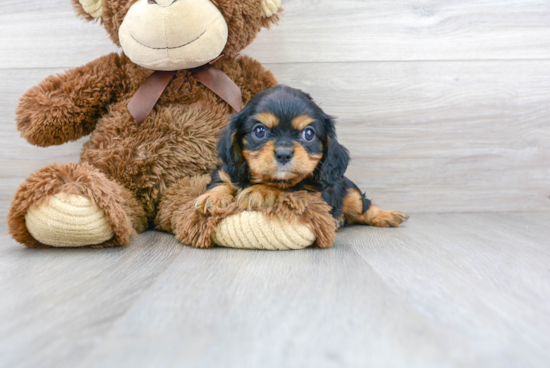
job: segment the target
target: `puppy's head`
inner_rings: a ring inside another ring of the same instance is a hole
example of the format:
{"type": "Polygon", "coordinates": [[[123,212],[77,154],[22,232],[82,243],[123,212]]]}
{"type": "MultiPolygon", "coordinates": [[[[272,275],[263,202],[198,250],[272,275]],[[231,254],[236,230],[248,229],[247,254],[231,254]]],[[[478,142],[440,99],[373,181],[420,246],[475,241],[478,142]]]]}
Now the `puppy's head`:
{"type": "Polygon", "coordinates": [[[347,150],[337,142],[333,119],[322,111],[313,101],[310,96],[298,90],[283,85],[279,85],[256,95],[241,112],[233,116],[231,123],[224,131],[218,144],[219,156],[223,163],[224,170],[229,173],[233,182],[242,182],[263,183],[283,188],[291,188],[309,176],[323,186],[332,185],[338,178],[343,176],[349,162],[349,156],[347,150]]]}

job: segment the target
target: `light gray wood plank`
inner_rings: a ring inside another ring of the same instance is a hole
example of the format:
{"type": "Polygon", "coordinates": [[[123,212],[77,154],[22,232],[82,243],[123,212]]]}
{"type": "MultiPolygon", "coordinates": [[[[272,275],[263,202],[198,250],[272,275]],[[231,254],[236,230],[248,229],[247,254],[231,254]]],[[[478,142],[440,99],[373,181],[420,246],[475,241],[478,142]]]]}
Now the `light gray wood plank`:
{"type": "Polygon", "coordinates": [[[36,68],[77,67],[103,55],[117,50],[116,46],[111,42],[107,33],[99,24],[88,23],[76,16],[70,0],[45,0],[39,1],[25,0],[16,2],[4,1],[0,3],[0,47],[2,51],[0,55],[0,69],[13,68],[36,68]]]}
{"type": "MultiPolygon", "coordinates": [[[[313,2],[305,0],[284,0],[285,11],[280,25],[260,34],[258,38],[245,52],[265,63],[404,60],[468,60],[491,59],[550,59],[550,3],[538,0],[497,0],[437,1],[380,0],[374,1],[354,0],[338,1],[322,0],[313,2]]],[[[76,67],[116,49],[101,26],[85,23],[76,17],[68,0],[23,0],[15,2],[4,1],[0,5],[0,68],[76,67]]]]}
{"type": "Polygon", "coordinates": [[[204,251],[187,248],[132,309],[113,328],[107,337],[78,367],[116,367],[127,365],[135,367],[168,366],[212,367],[378,367],[451,366],[452,359],[447,352],[456,341],[430,328],[395,295],[348,245],[338,241],[335,249],[286,252],[262,252],[219,249],[204,251]]]}
{"type": "Polygon", "coordinates": [[[282,1],[285,11],[281,25],[268,32],[261,33],[256,41],[245,52],[265,63],[326,62],[402,60],[472,60],[549,59],[550,53],[550,3],[536,0],[456,0],[448,1],[426,0],[421,1],[399,0],[341,0],[337,1],[325,0],[313,1],[301,0],[297,1],[282,1]]]}
{"type": "Polygon", "coordinates": [[[474,366],[545,367],[550,359],[549,346],[550,312],[547,307],[550,302],[550,272],[548,266],[550,259],[549,227],[550,214],[480,214],[440,215],[433,214],[412,216],[405,231],[393,232],[373,228],[369,233],[357,227],[341,233],[341,237],[353,245],[369,265],[373,267],[391,289],[426,318],[430,325],[442,332],[448,332],[477,347],[457,351],[464,360],[473,357],[477,351],[485,351],[474,366]]]}
{"type": "MultiPolygon", "coordinates": [[[[350,150],[353,160],[347,174],[381,206],[394,207],[411,213],[425,212],[550,211],[550,165],[550,126],[547,121],[550,111],[550,61],[511,61],[507,62],[420,62],[308,64],[287,65],[267,64],[281,82],[308,91],[327,112],[338,117],[338,132],[341,142],[350,150]]],[[[63,163],[77,161],[82,144],[87,138],[63,146],[44,148],[33,147],[20,138],[14,123],[14,111],[19,95],[46,76],[61,69],[0,71],[0,76],[5,82],[0,88],[0,174],[0,214],[6,214],[8,203],[20,182],[33,171],[53,162],[63,163]]]]}
{"type": "Polygon", "coordinates": [[[3,236],[0,240],[0,367],[118,367],[122,366],[265,367],[409,367],[413,366],[524,367],[545,367],[550,357],[550,310],[550,274],[549,213],[521,214],[416,214],[400,229],[380,229],[356,226],[340,231],[334,249],[287,252],[244,251],[223,249],[197,250],[177,244],[171,235],[150,232],[140,236],[127,248],[96,250],[28,250],[3,236]]]}
{"type": "MultiPolygon", "coordinates": [[[[416,215],[401,229],[347,228],[340,233],[333,250],[308,250],[288,253],[250,252],[219,249],[204,251],[187,248],[150,289],[112,329],[80,367],[154,366],[159,365],[205,367],[219,366],[234,367],[337,367],[392,366],[545,367],[549,358],[550,339],[546,333],[550,327],[550,312],[546,307],[550,301],[550,250],[547,242],[538,242],[516,232],[516,227],[528,226],[535,221],[549,222],[550,214],[416,215]]],[[[547,239],[550,231],[547,226],[535,225],[529,231],[547,239]]]]}
{"type": "MultiPolygon", "coordinates": [[[[27,249],[4,235],[0,236],[0,367],[69,367],[81,359],[99,342],[115,321],[123,316],[129,308],[181,252],[183,247],[171,235],[154,232],[148,232],[134,239],[128,247],[113,249],[27,249]]],[[[7,230],[2,225],[2,234],[7,230]]]]}

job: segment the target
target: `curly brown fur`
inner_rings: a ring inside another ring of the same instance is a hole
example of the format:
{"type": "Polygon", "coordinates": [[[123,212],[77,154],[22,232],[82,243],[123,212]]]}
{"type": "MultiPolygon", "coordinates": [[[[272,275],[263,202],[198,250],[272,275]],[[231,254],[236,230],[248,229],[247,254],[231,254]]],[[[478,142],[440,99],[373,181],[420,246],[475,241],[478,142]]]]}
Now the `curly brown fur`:
{"type": "MultiPolygon", "coordinates": [[[[215,149],[218,133],[227,124],[232,108],[193,77],[189,70],[179,70],[164,92],[146,121],[138,128],[129,113],[127,105],[138,89],[153,72],[134,64],[126,55],[113,53],[59,75],[54,75],[28,90],[22,97],[16,113],[17,126],[23,137],[33,144],[44,147],[61,144],[91,134],[90,140],[83,147],[80,167],[91,167],[102,174],[109,183],[118,183],[120,193],[139,216],[128,215],[135,228],[143,229],[143,222],[153,222],[167,189],[188,177],[207,173],[218,164],[215,149]]],[[[278,84],[272,74],[256,61],[238,53],[250,44],[262,27],[277,21],[278,15],[262,20],[259,0],[211,0],[224,16],[229,28],[228,41],[223,52],[224,57],[213,63],[238,85],[242,92],[243,106],[256,94],[278,84]]],[[[114,42],[119,45],[118,30],[128,10],[136,0],[103,0],[103,9],[100,21],[114,42]]],[[[17,240],[30,247],[38,244],[25,229],[24,215],[29,205],[21,196],[14,200],[10,213],[10,231],[17,240]]],[[[48,182],[36,180],[35,173],[20,189],[19,193],[28,193],[30,184],[37,193],[45,192],[48,182]]],[[[121,229],[116,241],[104,245],[125,244],[131,231],[126,232],[121,229]]],[[[78,0],[72,0],[80,16],[90,21],[95,19],[84,12],[78,0]]],[[[83,194],[99,201],[102,197],[82,188],[83,194]]]]}
{"type": "MultiPolygon", "coordinates": [[[[214,246],[211,239],[211,234],[215,231],[217,223],[222,220],[217,218],[217,212],[212,216],[205,216],[196,211],[194,205],[195,199],[206,192],[206,187],[210,181],[210,177],[207,175],[189,178],[185,178],[169,189],[159,207],[159,211],[155,221],[158,230],[174,233],[179,241],[197,248],[208,248],[214,246]]],[[[232,213],[229,209],[225,209],[228,215],[232,213]]]]}
{"type": "Polygon", "coordinates": [[[9,230],[14,239],[30,247],[44,247],[44,245],[32,238],[25,226],[25,216],[29,208],[33,205],[38,205],[44,202],[50,196],[62,192],[68,194],[82,195],[92,200],[95,205],[104,210],[108,220],[112,227],[115,235],[112,239],[100,246],[118,246],[126,243],[131,235],[144,231],[147,227],[147,221],[143,210],[129,191],[118,184],[108,179],[103,173],[88,164],[77,164],[57,165],[53,164],[35,172],[21,185],[16,193],[8,214],[8,222],[9,230]]]}
{"type": "Polygon", "coordinates": [[[283,192],[279,188],[268,185],[258,184],[249,187],[241,191],[236,198],[237,207],[242,210],[253,211],[268,208],[274,206],[279,196],[283,192]]]}
{"type": "Polygon", "coordinates": [[[32,144],[43,147],[62,144],[89,134],[93,131],[99,118],[105,113],[107,104],[111,103],[121,91],[123,74],[120,68],[120,57],[115,54],[110,54],[93,61],[86,66],[70,70],[64,74],[50,76],[36,86],[28,90],[21,98],[16,110],[16,119],[17,127],[23,137],[32,144]]]}
{"type": "MultiPolygon", "coordinates": [[[[164,231],[173,232],[178,240],[185,244],[191,245],[198,248],[209,248],[214,246],[211,237],[217,226],[223,219],[241,212],[236,202],[225,208],[213,208],[211,214],[207,216],[196,210],[194,206],[195,200],[206,192],[207,186],[212,179],[207,175],[191,178],[185,178],[167,191],[164,199],[159,206],[159,213],[156,220],[157,228],[164,231]]],[[[283,218],[290,223],[297,223],[308,224],[317,238],[315,245],[321,248],[330,248],[334,242],[335,232],[335,223],[329,213],[330,209],[319,193],[311,193],[304,191],[297,192],[281,192],[271,206],[262,208],[261,212],[268,218],[283,218]]]]}
{"type": "Polygon", "coordinates": [[[222,183],[211,189],[206,193],[197,198],[194,202],[194,206],[197,210],[203,214],[209,214],[211,208],[225,208],[234,202],[235,195],[235,191],[232,186],[225,183],[222,183]]]}

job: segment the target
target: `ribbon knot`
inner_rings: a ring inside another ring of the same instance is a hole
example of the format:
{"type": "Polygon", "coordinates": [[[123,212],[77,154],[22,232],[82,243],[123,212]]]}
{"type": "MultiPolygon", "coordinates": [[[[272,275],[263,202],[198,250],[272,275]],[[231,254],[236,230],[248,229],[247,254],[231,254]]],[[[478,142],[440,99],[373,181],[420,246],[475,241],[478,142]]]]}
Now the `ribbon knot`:
{"type": "MultiPolygon", "coordinates": [[[[176,74],[176,71],[155,71],[144,83],[138,90],[128,105],[128,108],[136,123],[139,127],[144,122],[166,88],[176,74]]],[[[231,106],[237,112],[241,111],[242,107],[242,94],[240,88],[221,70],[209,64],[190,70],[194,78],[217,95],[231,106]]]]}

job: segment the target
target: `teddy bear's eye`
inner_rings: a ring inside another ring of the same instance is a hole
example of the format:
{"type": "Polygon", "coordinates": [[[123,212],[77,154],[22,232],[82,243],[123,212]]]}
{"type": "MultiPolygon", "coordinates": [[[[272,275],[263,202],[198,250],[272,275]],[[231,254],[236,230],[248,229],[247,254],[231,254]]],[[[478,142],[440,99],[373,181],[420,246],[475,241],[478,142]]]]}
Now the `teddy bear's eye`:
{"type": "Polygon", "coordinates": [[[253,137],[259,140],[263,140],[267,135],[267,130],[265,126],[261,124],[259,124],[254,127],[252,135],[253,135],[253,137]]]}

